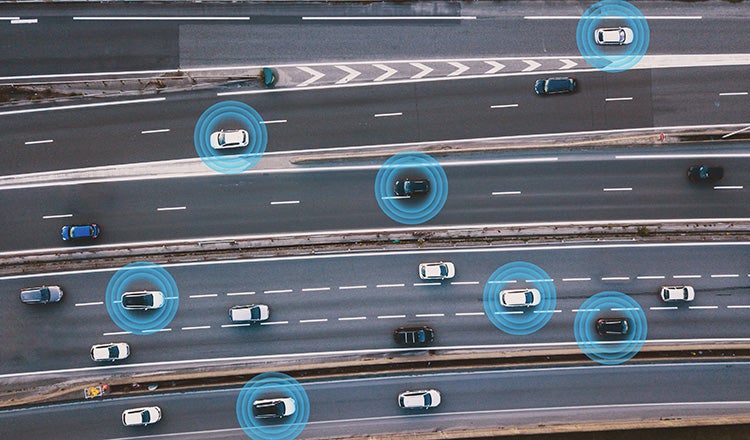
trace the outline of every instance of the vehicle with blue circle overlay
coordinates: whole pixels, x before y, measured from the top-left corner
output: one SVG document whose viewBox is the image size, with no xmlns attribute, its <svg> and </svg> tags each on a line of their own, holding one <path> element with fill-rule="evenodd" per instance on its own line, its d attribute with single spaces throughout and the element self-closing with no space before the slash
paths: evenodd
<svg viewBox="0 0 750 440">
<path fill-rule="evenodd" d="M 310 409 L 310 402 L 306 392 L 300 383 L 293 378 L 285 374 L 276 372 L 269 372 L 258 375 L 246 383 L 240 391 L 236 404 L 236 415 L 241 428 L 248 437 L 254 440 L 290 440 L 296 438 L 304 429 L 309 419 Z M 261 413 L 259 418 L 255 416 L 253 407 L 255 402 L 276 402 L 285 401 L 294 402 L 294 412 L 287 411 L 283 417 L 265 417 Z"/>
</svg>

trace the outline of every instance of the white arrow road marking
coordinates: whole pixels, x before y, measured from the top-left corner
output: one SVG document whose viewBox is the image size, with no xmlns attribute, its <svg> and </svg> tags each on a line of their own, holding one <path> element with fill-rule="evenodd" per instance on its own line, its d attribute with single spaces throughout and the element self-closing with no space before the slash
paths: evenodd
<svg viewBox="0 0 750 440">
<path fill-rule="evenodd" d="M 521 60 L 529 66 L 525 68 L 521 71 L 524 72 L 532 71 L 534 70 L 541 66 L 541 64 L 535 61 L 531 60 Z"/>
<path fill-rule="evenodd" d="M 501 70 L 505 67 L 503 64 L 493 61 L 484 61 L 485 63 L 490 65 L 494 67 L 492 68 L 486 72 L 484 73 L 487 74 L 493 74 Z"/>
<path fill-rule="evenodd" d="M 567 59 L 561 59 L 560 62 L 561 60 L 564 64 L 563 67 L 560 68 L 560 70 L 566 70 L 571 68 L 577 66 L 577 63 L 571 60 Z"/>
<path fill-rule="evenodd" d="M 423 64 L 419 63 L 409 63 L 413 66 L 417 68 L 422 70 L 421 72 L 411 77 L 411 79 L 418 79 L 423 77 L 433 71 L 433 69 Z"/>
<path fill-rule="evenodd" d="M 458 62 L 449 62 L 450 65 L 455 66 L 457 70 L 447 75 L 447 76 L 451 77 L 453 76 L 457 76 L 463 73 L 468 70 L 469 70 L 469 67 L 465 65 Z"/>
<path fill-rule="evenodd" d="M 311 75 L 312 75 L 312 77 L 306 81 L 297 85 L 297 87 L 303 87 L 311 84 L 324 76 L 324 74 L 313 69 L 306 67 L 298 67 L 298 70 L 299 69 Z"/>
<path fill-rule="evenodd" d="M 373 66 L 380 69 L 385 71 L 386 73 L 383 74 L 375 79 L 374 78 L 374 82 L 379 82 L 384 80 L 388 78 L 394 74 L 397 73 L 397 70 L 391 68 L 385 65 L 381 64 L 374 64 Z"/>
<path fill-rule="evenodd" d="M 349 82 L 361 74 L 362 73 L 358 71 L 346 66 L 334 66 L 339 69 L 343 70 L 349 74 L 347 76 L 336 82 L 336 84 L 344 84 Z"/>
</svg>

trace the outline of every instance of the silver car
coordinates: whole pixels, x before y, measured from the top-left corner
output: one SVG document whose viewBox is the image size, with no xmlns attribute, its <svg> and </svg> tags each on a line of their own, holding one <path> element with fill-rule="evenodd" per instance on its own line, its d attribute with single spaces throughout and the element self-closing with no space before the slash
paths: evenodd
<svg viewBox="0 0 750 440">
<path fill-rule="evenodd" d="M 249 145 L 249 133 L 245 130 L 239 129 L 237 130 L 222 130 L 211 134 L 210 139 L 210 146 L 215 149 L 240 148 L 245 147 Z"/>
<path fill-rule="evenodd" d="M 20 298 L 23 303 L 30 304 L 45 304 L 51 302 L 59 302 L 63 296 L 63 290 L 58 286 L 43 286 L 39 287 L 23 288 L 20 293 Z"/>
</svg>

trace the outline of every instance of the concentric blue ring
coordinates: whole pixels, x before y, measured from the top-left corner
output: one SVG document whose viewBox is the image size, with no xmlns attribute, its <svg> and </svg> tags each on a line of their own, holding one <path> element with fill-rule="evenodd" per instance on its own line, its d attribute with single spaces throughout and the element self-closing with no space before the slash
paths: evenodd
<svg viewBox="0 0 750 440">
<path fill-rule="evenodd" d="M 258 375 L 246 383 L 240 391 L 236 404 L 236 414 L 240 425 L 247 436 L 254 440 L 290 440 L 296 438 L 303 430 L 308 422 L 310 410 L 310 404 L 308 396 L 301 384 L 286 374 L 275 372 L 270 372 Z M 280 419 L 256 419 L 253 415 L 253 402 L 259 399 L 276 398 L 279 397 L 292 397 L 296 405 L 296 410 L 294 414 Z"/>
<path fill-rule="evenodd" d="M 411 225 L 423 223 L 435 217 L 443 207 L 448 198 L 448 180 L 444 170 L 437 160 L 426 154 L 418 152 L 401 152 L 387 159 L 376 175 L 374 190 L 377 202 L 383 212 L 396 222 Z M 403 198 L 395 196 L 394 187 L 395 181 L 404 178 L 415 179 L 427 179 L 430 184 L 429 192 L 419 197 L 411 197 Z"/>
<path fill-rule="evenodd" d="M 632 358 L 641 348 L 645 342 L 647 335 L 647 321 L 644 311 L 636 301 L 624 293 L 613 291 L 605 291 L 596 294 L 586 300 L 576 313 L 574 324 L 574 332 L 577 343 L 583 352 L 591 359 L 601 364 L 610 365 L 621 364 Z M 596 321 L 601 318 L 626 318 L 629 322 L 630 328 L 627 334 L 613 338 L 604 338 L 596 333 Z"/>
<path fill-rule="evenodd" d="M 609 72 L 620 72 L 633 67 L 641 60 L 648 50 L 650 39 L 650 30 L 646 18 L 638 8 L 623 0 L 603 0 L 593 5 L 586 10 L 578 23 L 576 34 L 576 41 L 580 52 L 586 61 L 592 66 L 598 69 Z M 633 30 L 634 36 L 633 42 L 627 45 L 615 46 L 596 45 L 594 36 L 596 29 L 602 27 L 618 27 L 625 26 Z"/>
<path fill-rule="evenodd" d="M 136 262 L 119 269 L 111 278 L 106 288 L 105 303 L 108 313 L 116 325 L 123 330 L 138 335 L 148 335 L 167 327 L 176 314 L 179 304 L 179 292 L 174 278 L 163 268 L 155 264 L 147 262 Z M 127 291 L 137 291 L 140 290 L 159 290 L 165 295 L 165 303 L 163 307 L 158 309 L 145 311 L 129 310 L 124 309 L 121 304 L 121 295 Z"/>
<path fill-rule="evenodd" d="M 489 320 L 499 329 L 509 334 L 516 335 L 526 335 L 537 331 L 546 325 L 554 313 L 556 305 L 556 291 L 553 281 L 546 272 L 536 265 L 526 262 L 512 262 L 504 265 L 494 271 L 486 283 L 483 292 L 483 301 L 485 313 Z M 522 288 L 530 285 L 540 291 L 541 301 L 539 305 L 532 307 L 518 307 L 508 308 L 501 305 L 500 300 L 500 292 L 506 288 Z"/>
<path fill-rule="evenodd" d="M 266 149 L 268 141 L 267 129 L 263 120 L 259 113 L 247 104 L 235 101 L 226 101 L 215 104 L 207 109 L 197 121 L 194 132 L 194 144 L 197 154 L 206 165 L 215 171 L 226 174 L 237 174 L 245 171 L 256 165 L 263 155 Z M 250 142 L 248 146 L 226 150 L 215 150 L 210 145 L 210 137 L 213 132 L 223 129 L 244 129 L 248 132 Z"/>
</svg>

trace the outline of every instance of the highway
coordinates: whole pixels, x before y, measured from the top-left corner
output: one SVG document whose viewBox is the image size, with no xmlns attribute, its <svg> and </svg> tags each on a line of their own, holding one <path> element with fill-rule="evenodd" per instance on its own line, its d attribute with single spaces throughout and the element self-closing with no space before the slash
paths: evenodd
<svg viewBox="0 0 750 440">
<path fill-rule="evenodd" d="M 173 321 L 165 323 L 165 331 L 141 335 L 127 334 L 107 313 L 105 291 L 114 271 L 89 271 L 32 276 L 12 276 L 1 278 L 0 319 L 4 326 L 5 342 L 0 350 L 1 373 L 16 376 L 29 372 L 73 369 L 114 368 L 93 363 L 87 356 L 90 345 L 123 340 L 131 344 L 131 357 L 117 365 L 127 371 L 138 368 L 158 369 L 161 363 L 180 360 L 252 357 L 298 353 L 390 351 L 397 348 L 390 333 L 398 326 L 429 325 L 436 329 L 434 348 L 521 344 L 549 344 L 576 347 L 572 321 L 586 299 L 601 291 L 619 291 L 632 297 L 646 314 L 648 340 L 746 338 L 750 283 L 748 242 L 651 244 L 615 242 L 545 246 L 375 252 L 168 265 L 164 267 L 175 280 L 179 294 L 169 294 L 179 306 Z M 486 316 L 482 293 L 493 271 L 512 262 L 529 262 L 541 268 L 553 280 L 557 301 L 548 309 L 554 315 L 542 329 L 529 335 L 513 335 L 497 329 Z M 230 306 L 263 302 L 271 307 L 270 321 L 250 328 L 233 326 L 226 313 Z M 35 306 L 21 304 L 16 295 L 20 288 L 43 284 L 60 285 L 66 293 L 61 303 Z M 453 261 L 457 269 L 456 278 L 438 283 L 419 280 L 416 268 L 421 261 Z M 696 288 L 696 300 L 683 304 L 664 304 L 657 295 L 661 285 L 690 284 Z M 509 287 L 531 286 L 524 280 L 515 280 Z M 142 282 L 133 288 L 154 288 Z"/>
<path fill-rule="evenodd" d="M 309 421 L 298 438 L 332 438 L 365 433 L 384 434 L 404 431 L 425 432 L 440 430 L 519 426 L 553 425 L 572 421 L 593 422 L 608 420 L 654 420 L 683 417 L 687 414 L 702 414 L 716 417 L 745 413 L 750 405 L 746 377 L 750 372 L 750 364 L 743 362 L 631 365 L 614 367 L 593 366 L 431 373 L 426 373 L 333 380 L 300 381 L 309 399 Z M 80 439 L 172 438 L 176 435 L 183 439 L 226 439 L 247 438 L 240 427 L 235 409 L 239 388 L 171 394 L 154 393 L 145 396 L 37 407 L 0 412 L 0 436 L 5 439 L 46 438 L 67 438 L 73 433 Z M 406 411 L 398 408 L 396 397 L 401 391 L 436 388 L 442 393 L 442 402 L 436 409 Z M 163 419 L 155 425 L 141 428 L 126 428 L 121 425 L 120 414 L 124 409 L 156 404 L 162 409 Z"/>
</svg>

